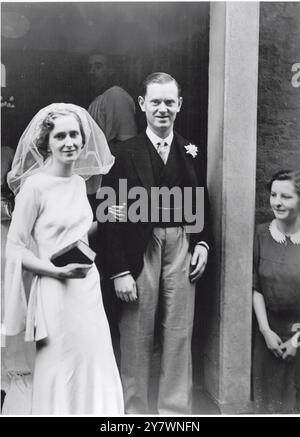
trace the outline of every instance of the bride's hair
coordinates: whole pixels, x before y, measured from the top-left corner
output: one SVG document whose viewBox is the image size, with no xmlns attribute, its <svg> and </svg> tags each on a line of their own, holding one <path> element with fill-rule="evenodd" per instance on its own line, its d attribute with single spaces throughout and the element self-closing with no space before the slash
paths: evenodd
<svg viewBox="0 0 300 437">
<path fill-rule="evenodd" d="M 51 158 L 48 151 L 49 147 L 49 134 L 55 127 L 56 120 L 60 117 L 72 115 L 76 121 L 77 120 L 82 139 L 82 145 L 83 149 L 74 164 L 74 173 L 83 177 L 86 183 L 89 194 L 96 193 L 100 185 L 102 175 L 107 174 L 114 163 L 114 158 L 109 149 L 104 133 L 98 125 L 84 108 L 68 103 L 53 103 L 42 109 L 35 115 L 23 133 L 19 141 L 14 157 L 11 169 L 7 178 L 9 186 L 16 195 L 26 179 L 37 172 L 50 162 Z"/>
<path fill-rule="evenodd" d="M 55 112 L 49 112 L 45 118 L 42 122 L 40 126 L 40 131 L 36 139 L 36 145 L 38 150 L 45 160 L 49 155 L 49 151 L 48 147 L 49 141 L 49 136 L 50 132 L 54 129 L 56 119 L 63 116 L 67 116 L 72 115 L 77 121 L 79 125 L 80 130 L 84 146 L 85 142 L 85 135 L 80 117 L 74 112 L 69 110 L 62 110 Z"/>
</svg>

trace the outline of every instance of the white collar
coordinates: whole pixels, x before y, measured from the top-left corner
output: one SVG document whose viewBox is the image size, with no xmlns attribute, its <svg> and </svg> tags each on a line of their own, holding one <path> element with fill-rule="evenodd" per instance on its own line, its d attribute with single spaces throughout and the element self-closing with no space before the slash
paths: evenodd
<svg viewBox="0 0 300 437">
<path fill-rule="evenodd" d="M 157 150 L 157 143 L 165 142 L 166 143 L 170 146 L 173 140 L 174 134 L 173 130 L 167 137 L 163 139 L 156 135 L 148 126 L 146 130 L 146 134 L 153 145 Z"/>
<path fill-rule="evenodd" d="M 284 234 L 277 228 L 276 223 L 276 219 L 273 219 L 269 226 L 269 230 L 271 235 L 275 241 L 281 244 L 284 244 L 286 241 L 286 235 Z M 298 231 L 296 232 L 290 236 L 290 239 L 293 244 L 300 244 L 300 231 Z"/>
</svg>

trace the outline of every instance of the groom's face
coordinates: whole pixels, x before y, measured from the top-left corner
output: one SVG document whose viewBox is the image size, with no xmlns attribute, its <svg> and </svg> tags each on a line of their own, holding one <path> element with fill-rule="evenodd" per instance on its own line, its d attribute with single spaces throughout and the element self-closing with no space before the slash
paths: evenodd
<svg viewBox="0 0 300 437">
<path fill-rule="evenodd" d="M 175 82 L 172 81 L 164 83 L 150 83 L 147 87 L 147 91 L 145 97 L 139 96 L 139 103 L 142 111 L 145 112 L 148 126 L 159 136 L 163 138 L 167 136 L 172 130 L 177 114 L 180 110 L 183 98 L 179 97 L 178 89 Z"/>
</svg>

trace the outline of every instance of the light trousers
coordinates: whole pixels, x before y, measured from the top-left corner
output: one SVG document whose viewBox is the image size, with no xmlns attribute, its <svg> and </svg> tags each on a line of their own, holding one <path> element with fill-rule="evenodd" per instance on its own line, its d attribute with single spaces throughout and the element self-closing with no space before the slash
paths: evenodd
<svg viewBox="0 0 300 437">
<path fill-rule="evenodd" d="M 158 392 L 157 413 L 162 414 L 190 414 L 192 405 L 192 371 L 191 342 L 193 326 L 195 295 L 195 284 L 190 283 L 189 278 L 191 255 L 188 251 L 189 241 L 183 226 L 164 228 L 155 228 L 144 255 L 144 267 L 137 280 L 138 300 L 133 303 L 123 303 L 122 313 L 120 321 L 121 375 L 124 393 L 126 412 L 130 414 L 147 414 L 149 410 L 149 382 L 154 343 L 154 331 L 158 329 L 161 346 L 161 359 L 158 386 Z M 160 312 L 159 326 L 155 327 L 158 311 Z"/>
</svg>

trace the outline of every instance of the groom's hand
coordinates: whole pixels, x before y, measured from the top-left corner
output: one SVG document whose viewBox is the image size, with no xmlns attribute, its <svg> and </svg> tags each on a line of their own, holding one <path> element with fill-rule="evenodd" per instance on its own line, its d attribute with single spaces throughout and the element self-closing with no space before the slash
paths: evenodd
<svg viewBox="0 0 300 437">
<path fill-rule="evenodd" d="M 114 281 L 114 285 L 117 297 L 123 301 L 128 302 L 132 302 L 136 300 L 137 298 L 137 294 L 136 283 L 131 274 L 126 274 L 126 275 L 119 277 L 115 278 Z"/>
<path fill-rule="evenodd" d="M 193 254 L 191 261 L 190 270 L 191 270 L 189 276 L 191 284 L 192 283 L 196 282 L 203 274 L 207 263 L 208 256 L 208 252 L 207 248 L 201 245 L 196 245 Z"/>
</svg>

